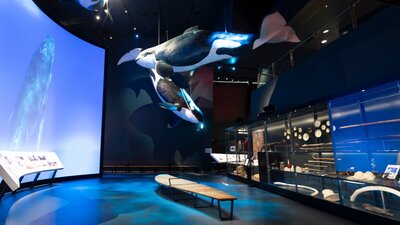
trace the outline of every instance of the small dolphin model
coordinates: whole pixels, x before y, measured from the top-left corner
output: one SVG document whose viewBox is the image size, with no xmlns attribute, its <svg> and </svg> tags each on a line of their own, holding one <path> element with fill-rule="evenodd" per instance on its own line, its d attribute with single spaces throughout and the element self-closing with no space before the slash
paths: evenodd
<svg viewBox="0 0 400 225">
<path fill-rule="evenodd" d="M 159 45 L 143 50 L 139 48 L 135 48 L 123 56 L 119 60 L 118 65 L 124 62 L 135 60 L 140 66 L 150 69 L 155 69 L 162 77 L 169 78 L 180 88 L 188 88 L 187 80 L 178 72 L 185 72 L 192 71 L 204 65 L 214 62 L 239 56 L 260 46 L 265 43 L 296 42 L 300 41 L 291 27 L 286 26 L 286 21 L 278 11 L 265 17 L 262 23 L 259 38 L 255 39 L 253 34 L 239 34 L 224 32 L 215 32 L 204 30 L 199 30 L 197 26 L 189 28 L 182 34 Z"/>
</svg>

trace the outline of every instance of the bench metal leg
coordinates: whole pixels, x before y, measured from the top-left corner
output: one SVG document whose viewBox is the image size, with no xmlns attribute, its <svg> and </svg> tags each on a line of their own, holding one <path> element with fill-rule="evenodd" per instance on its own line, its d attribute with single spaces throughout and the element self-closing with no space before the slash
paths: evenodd
<svg viewBox="0 0 400 225">
<path fill-rule="evenodd" d="M 221 211 L 220 200 L 218 200 L 218 204 L 219 216 L 221 220 L 225 220 L 228 219 L 232 220 L 233 218 L 233 200 L 230 200 L 231 202 L 230 217 L 223 218 L 221 214 Z"/>
</svg>

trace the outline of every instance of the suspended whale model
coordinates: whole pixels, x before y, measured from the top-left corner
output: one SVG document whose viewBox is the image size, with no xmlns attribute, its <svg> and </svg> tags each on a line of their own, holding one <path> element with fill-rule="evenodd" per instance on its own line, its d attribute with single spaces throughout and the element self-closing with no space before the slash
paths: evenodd
<svg viewBox="0 0 400 225">
<path fill-rule="evenodd" d="M 134 49 L 122 56 L 118 63 L 118 65 L 128 61 L 136 61 L 137 64 L 152 71 L 152 73 L 172 81 L 169 85 L 176 85 L 182 98 L 186 101 L 191 96 L 187 95 L 183 91 L 189 87 L 188 78 L 181 73 L 184 72 L 190 72 L 204 65 L 218 61 L 236 57 L 255 49 L 265 43 L 296 42 L 300 41 L 291 27 L 286 26 L 286 21 L 278 11 L 265 17 L 262 23 L 260 31 L 260 36 L 257 40 L 252 34 L 240 34 L 225 32 L 214 32 L 206 30 L 199 30 L 197 26 L 189 28 L 182 34 L 159 45 L 143 50 L 139 48 Z M 174 112 L 185 107 L 179 102 L 159 98 L 162 100 L 161 106 Z M 201 120 L 193 120 L 192 117 L 184 113 L 176 114 L 180 118 L 193 123 L 199 123 Z M 191 99 L 191 106 L 185 101 L 187 107 L 199 110 L 190 110 L 192 113 L 201 112 Z M 157 84 L 155 88 L 158 95 L 161 96 L 158 89 Z"/>
<path fill-rule="evenodd" d="M 171 81 L 162 77 L 153 69 L 149 69 L 150 75 L 152 82 L 157 94 L 161 101 L 160 106 L 164 109 L 168 110 L 174 113 L 177 117 L 172 118 L 168 125 L 171 129 L 176 127 L 182 119 L 195 124 L 198 124 L 198 130 L 202 130 L 204 126 L 203 121 L 203 114 L 199 107 L 196 105 L 186 90 L 177 86 Z"/>
</svg>

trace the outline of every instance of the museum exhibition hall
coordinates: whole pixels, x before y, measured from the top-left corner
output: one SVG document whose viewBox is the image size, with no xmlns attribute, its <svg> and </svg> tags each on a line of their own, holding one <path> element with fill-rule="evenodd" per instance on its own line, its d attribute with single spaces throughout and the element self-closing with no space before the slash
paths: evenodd
<svg viewBox="0 0 400 225">
<path fill-rule="evenodd" d="M 1 34 L 0 65 L 0 225 L 120 225 L 138 224 L 147 225 L 205 224 L 356 225 L 400 224 L 400 1 L 394 0 L 254 0 L 0 0 L 3 9 L 0 15 Z"/>
</svg>

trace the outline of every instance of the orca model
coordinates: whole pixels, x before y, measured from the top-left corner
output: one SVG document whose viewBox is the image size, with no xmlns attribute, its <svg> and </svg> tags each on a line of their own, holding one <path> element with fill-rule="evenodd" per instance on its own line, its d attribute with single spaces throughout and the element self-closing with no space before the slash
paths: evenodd
<svg viewBox="0 0 400 225">
<path fill-rule="evenodd" d="M 210 63 L 239 56 L 260 46 L 265 43 L 296 42 L 300 41 L 291 27 L 286 26 L 286 21 L 278 11 L 265 17 L 262 23 L 259 38 L 255 39 L 253 34 L 239 34 L 224 32 L 215 32 L 204 30 L 199 30 L 197 26 L 188 29 L 182 34 L 159 45 L 143 50 L 139 48 L 135 48 L 123 56 L 119 60 L 118 65 L 124 62 L 135 60 L 140 66 L 150 69 L 155 69 L 162 77 L 171 78 L 176 85 L 181 88 L 187 88 L 188 84 L 186 79 L 178 72 L 186 72 L 194 70 L 199 67 Z"/>
<path fill-rule="evenodd" d="M 199 30 L 197 26 L 188 29 L 182 34 L 159 45 L 143 50 L 139 48 L 134 49 L 122 56 L 118 63 L 118 65 L 128 61 L 136 61 L 137 64 L 145 68 L 149 69 L 153 84 L 156 91 L 162 102 L 159 106 L 171 111 L 180 118 L 199 125 L 201 130 L 203 127 L 203 115 L 201 111 L 195 104 L 186 91 L 189 86 L 187 77 L 182 74 L 184 72 L 192 72 L 196 69 L 204 65 L 214 62 L 239 56 L 260 46 L 265 43 L 294 42 L 300 41 L 291 27 L 286 26 L 286 21 L 278 11 L 265 17 L 262 23 L 259 38 L 255 39 L 253 34 L 239 34 L 224 32 L 215 32 L 204 30 Z M 175 121 L 168 126 L 174 127 L 179 123 Z"/>
<path fill-rule="evenodd" d="M 163 108 L 172 112 L 181 119 L 185 120 L 192 123 L 199 125 L 198 129 L 203 129 L 203 114 L 199 107 L 196 105 L 185 89 L 177 87 L 173 82 L 167 79 L 162 78 L 154 69 L 149 69 L 150 75 L 152 82 L 157 94 L 161 101 L 160 106 Z M 173 118 L 168 125 L 169 128 L 174 128 L 179 124 L 180 120 L 176 118 Z"/>
</svg>

